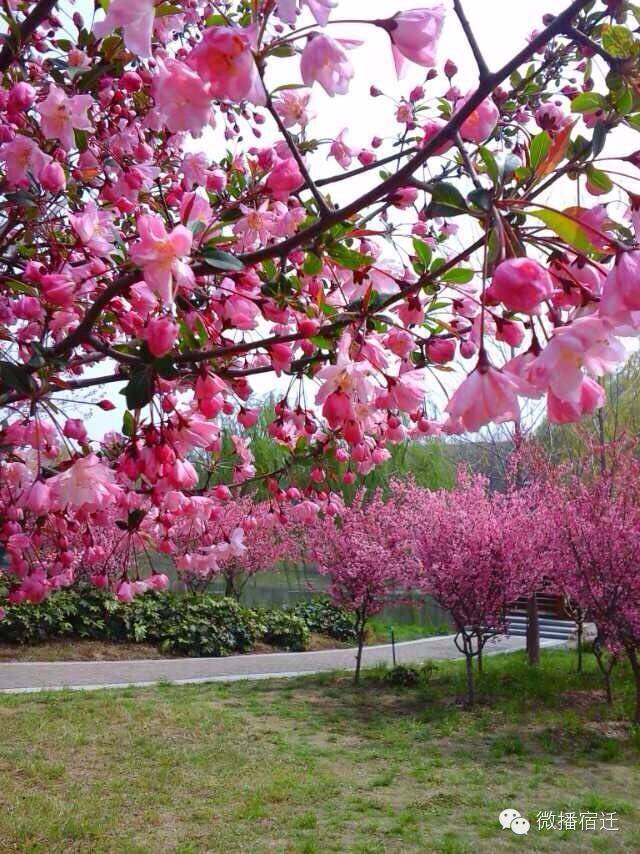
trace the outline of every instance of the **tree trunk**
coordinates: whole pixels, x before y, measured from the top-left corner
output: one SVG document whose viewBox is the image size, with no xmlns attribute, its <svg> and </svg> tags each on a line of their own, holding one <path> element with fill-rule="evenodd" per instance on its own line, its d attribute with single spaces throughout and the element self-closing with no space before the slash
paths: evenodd
<svg viewBox="0 0 640 854">
<path fill-rule="evenodd" d="M 224 575 L 225 579 L 225 597 L 235 598 L 238 602 L 240 599 L 240 593 L 236 586 L 234 573 L 230 572 L 230 573 Z"/>
<path fill-rule="evenodd" d="M 638 660 L 637 653 L 635 649 L 631 647 L 627 647 L 627 653 L 631 666 L 635 682 L 635 691 L 636 697 L 634 719 L 634 724 L 640 724 L 640 663 Z"/>
<path fill-rule="evenodd" d="M 578 673 L 582 673 L 583 665 L 583 636 L 584 626 L 583 621 L 581 618 L 577 623 L 577 652 L 578 656 L 577 671 Z"/>
<path fill-rule="evenodd" d="M 480 634 L 478 637 L 478 652 L 477 656 L 478 662 L 478 673 L 482 675 L 483 669 L 483 646 L 482 637 Z"/>
<path fill-rule="evenodd" d="M 595 639 L 593 647 L 593 652 L 600 670 L 603 676 L 607 705 L 613 705 L 613 697 L 611 675 L 617 661 L 617 657 L 611 654 L 607 662 L 605 658 L 605 652 L 598 638 Z"/>
<path fill-rule="evenodd" d="M 364 643 L 366 622 L 366 616 L 358 614 L 356 628 L 357 626 L 357 637 L 358 645 L 356 661 L 356 666 L 354 680 L 356 684 L 359 684 L 361 668 L 363 647 Z"/>
<path fill-rule="evenodd" d="M 527 632 L 526 641 L 528 660 L 529 666 L 538 666 L 540 658 L 540 646 L 539 623 L 537 601 L 535 592 L 529 599 L 527 605 Z"/>
<path fill-rule="evenodd" d="M 467 680 L 467 703 L 469 707 L 473 707 L 475 702 L 474 676 L 473 673 L 473 654 L 465 639 L 466 674 Z"/>
</svg>

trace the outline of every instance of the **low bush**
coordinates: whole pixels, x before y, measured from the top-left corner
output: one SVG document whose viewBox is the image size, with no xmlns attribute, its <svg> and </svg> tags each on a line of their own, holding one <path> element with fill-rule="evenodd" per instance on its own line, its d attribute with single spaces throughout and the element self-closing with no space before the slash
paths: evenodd
<svg viewBox="0 0 640 854">
<path fill-rule="evenodd" d="M 162 651 L 191 656 L 222 656 L 234 653 L 248 652 L 261 635 L 262 627 L 254 612 L 242 608 L 233 598 L 218 598 L 208 595 L 186 594 L 178 597 L 173 597 L 174 605 L 179 598 L 179 608 L 174 608 L 162 626 L 159 646 Z"/>
<path fill-rule="evenodd" d="M 430 681 L 436 670 L 436 666 L 431 662 L 426 662 L 419 665 L 399 664 L 384 672 L 384 681 L 389 685 L 396 687 L 411 687 L 424 686 Z"/>
<path fill-rule="evenodd" d="M 220 656 L 249 651 L 258 640 L 278 648 L 295 651 L 307 649 L 310 631 L 325 633 L 340 640 L 353 640 L 355 633 L 351 616 L 322 599 L 306 603 L 293 610 L 255 610 L 244 608 L 233 599 L 198 593 L 149 592 L 134 599 L 132 603 L 120 603 L 110 592 L 87 586 L 54 592 L 40 604 L 4 605 L 5 615 L 0 622 L 0 642 L 24 645 L 71 637 L 107 641 L 155 644 L 164 652 L 188 656 Z"/>
<path fill-rule="evenodd" d="M 304 620 L 299 616 L 293 613 L 285 611 L 271 610 L 260 615 L 264 626 L 262 638 L 265 642 L 279 648 L 294 651 L 300 651 L 306 649 L 309 642 L 310 630 Z"/>
<path fill-rule="evenodd" d="M 296 605 L 291 611 L 302 619 L 306 624 L 310 631 L 327 635 L 341 641 L 356 641 L 357 637 L 355 623 L 355 618 L 352 613 L 335 606 L 326 598 L 318 598 Z"/>
</svg>

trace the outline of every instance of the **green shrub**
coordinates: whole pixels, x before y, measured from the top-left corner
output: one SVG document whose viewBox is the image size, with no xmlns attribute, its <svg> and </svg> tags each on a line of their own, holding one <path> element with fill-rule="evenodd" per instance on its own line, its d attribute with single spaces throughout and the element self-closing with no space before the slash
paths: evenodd
<svg viewBox="0 0 640 854">
<path fill-rule="evenodd" d="M 285 611 L 272 610 L 260 614 L 264 627 L 262 638 L 265 642 L 279 648 L 294 651 L 301 651 L 307 648 L 309 640 L 310 631 L 304 620 L 298 615 Z"/>
<path fill-rule="evenodd" d="M 190 656 L 220 656 L 249 651 L 258 639 L 279 648 L 295 651 L 307 649 L 310 631 L 322 632 L 340 640 L 354 640 L 355 632 L 352 616 L 324 600 L 314 600 L 298 606 L 294 611 L 280 610 L 261 611 L 244 608 L 234 599 L 199 593 L 148 592 L 135 598 L 132 603 L 120 603 L 111 592 L 81 584 L 76 587 L 52 593 L 38 605 L 5 605 L 5 618 L 0 621 L 0 642 L 19 644 L 37 644 L 48 640 L 72 637 L 117 642 L 150 643 L 169 653 Z"/>
<path fill-rule="evenodd" d="M 180 607 L 173 610 L 163 626 L 160 647 L 163 651 L 190 656 L 222 656 L 234 653 L 243 653 L 249 651 L 261 634 L 262 627 L 254 612 L 242 608 L 233 598 L 217 598 L 211 595 L 183 594 L 180 598 Z"/>
<path fill-rule="evenodd" d="M 328 635 L 340 641 L 355 641 L 357 637 L 355 625 L 355 618 L 353 614 L 332 604 L 327 598 L 317 598 L 296 605 L 292 612 L 301 618 L 306 624 L 310 631 Z"/>
<path fill-rule="evenodd" d="M 5 616 L 0 622 L 0 639 L 9 643 L 24 645 L 41 643 L 51 638 L 62 638 L 74 635 L 73 619 L 78 607 L 77 594 L 73 591 L 64 590 L 51 595 L 36 605 L 31 604 L 9 605 L 4 606 Z"/>
<path fill-rule="evenodd" d="M 384 673 L 384 681 L 388 684 L 395 687 L 414 687 L 426 685 L 431 679 L 437 667 L 431 662 L 426 662 L 419 665 L 398 664 Z"/>
</svg>

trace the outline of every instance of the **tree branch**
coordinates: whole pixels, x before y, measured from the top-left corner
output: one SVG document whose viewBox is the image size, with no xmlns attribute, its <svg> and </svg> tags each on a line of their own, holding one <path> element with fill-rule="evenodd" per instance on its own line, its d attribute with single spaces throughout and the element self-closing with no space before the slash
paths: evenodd
<svg viewBox="0 0 640 854">
<path fill-rule="evenodd" d="M 481 82 L 491 76 L 491 74 L 465 13 L 460 0 L 454 0 L 454 9 L 464 32 L 477 64 Z"/>
<path fill-rule="evenodd" d="M 7 34 L 4 44 L 0 53 L 0 72 L 6 71 L 35 31 L 49 16 L 57 3 L 57 0 L 40 0 L 34 8 L 24 20 L 20 26 L 19 34 L 17 36 L 12 34 Z"/>
</svg>

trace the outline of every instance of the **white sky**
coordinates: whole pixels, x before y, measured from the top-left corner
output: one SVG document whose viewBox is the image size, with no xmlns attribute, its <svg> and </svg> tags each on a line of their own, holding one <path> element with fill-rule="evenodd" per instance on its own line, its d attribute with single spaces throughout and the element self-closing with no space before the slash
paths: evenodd
<svg viewBox="0 0 640 854">
<path fill-rule="evenodd" d="M 394 136 L 399 128 L 395 120 L 393 102 L 387 98 L 371 99 L 368 88 L 373 84 L 394 97 L 407 96 L 413 86 L 424 81 L 425 70 L 411 65 L 406 77 L 399 82 L 396 77 L 387 34 L 378 28 L 364 25 L 334 25 L 328 30 L 334 37 L 361 38 L 366 43 L 352 52 L 351 57 L 356 73 L 348 95 L 329 99 L 317 85 L 313 90 L 312 109 L 316 116 L 308 131 L 309 137 L 322 138 L 333 137 L 345 127 L 349 130 L 348 141 L 355 147 L 368 147 L 372 136 Z M 522 48 L 531 32 L 542 27 L 541 17 L 546 13 L 557 13 L 566 7 L 568 0 L 466 0 L 465 11 L 491 69 L 496 70 Z M 473 88 L 477 80 L 475 64 L 455 14 L 451 12 L 446 22 L 440 45 L 440 66 L 449 57 L 460 68 L 455 83 L 462 89 Z M 333 18 L 366 17 L 371 19 L 391 17 L 397 11 L 430 5 L 426 0 L 341 0 Z M 97 438 L 110 429 L 120 429 L 124 399 L 118 392 L 118 385 L 109 385 L 104 394 L 92 393 L 91 398 L 109 397 L 118 407 L 116 411 L 104 413 L 94 407 L 84 407 L 91 435 Z M 297 59 L 289 61 L 276 60 L 267 80 L 271 87 L 287 82 L 300 82 Z M 364 191 L 376 178 L 376 169 L 368 176 L 336 185 L 335 199 L 342 203 Z M 221 156 L 228 143 L 221 143 L 219 129 L 194 143 L 194 148 L 204 148 L 214 160 Z M 340 170 L 333 160 L 326 162 L 326 148 L 311 161 L 315 178 L 334 174 Z M 260 395 L 282 386 L 282 382 L 266 375 L 253 379 L 253 386 Z M 440 95 L 444 88 L 443 81 L 438 79 L 427 85 L 427 94 Z M 443 397 L 434 384 L 434 397 L 442 404 Z M 250 145 L 248 136 L 243 146 Z"/>
</svg>

